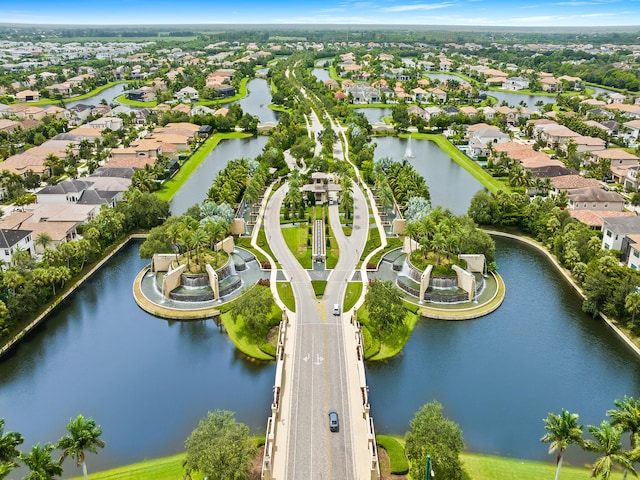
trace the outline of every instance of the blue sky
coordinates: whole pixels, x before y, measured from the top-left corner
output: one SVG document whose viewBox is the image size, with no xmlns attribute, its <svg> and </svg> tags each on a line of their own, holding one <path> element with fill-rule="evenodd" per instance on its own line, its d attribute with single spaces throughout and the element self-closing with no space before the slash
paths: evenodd
<svg viewBox="0 0 640 480">
<path fill-rule="evenodd" d="M 0 0 L 0 22 L 74 24 L 303 24 L 404 25 L 408 24 L 439 25 L 541 27 L 568 26 L 617 26 L 640 25 L 640 0 L 561 0 L 557 1 L 515 0 L 445 0 L 439 1 L 401 0 L 348 1 L 336 0 L 248 0 L 240 1 L 218 0 L 115 0 L 103 1 L 81 0 L 27 0 L 23 2 Z"/>
</svg>

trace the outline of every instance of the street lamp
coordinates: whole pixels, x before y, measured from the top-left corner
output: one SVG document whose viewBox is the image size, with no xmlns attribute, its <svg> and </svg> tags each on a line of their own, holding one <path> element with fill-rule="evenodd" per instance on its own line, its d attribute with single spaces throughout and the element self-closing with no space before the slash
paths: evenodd
<svg viewBox="0 0 640 480">
<path fill-rule="evenodd" d="M 427 456 L 426 463 L 425 476 L 425 480 L 429 480 L 430 478 L 434 478 L 435 476 L 434 472 L 432 468 L 431 458 L 429 454 Z"/>
</svg>

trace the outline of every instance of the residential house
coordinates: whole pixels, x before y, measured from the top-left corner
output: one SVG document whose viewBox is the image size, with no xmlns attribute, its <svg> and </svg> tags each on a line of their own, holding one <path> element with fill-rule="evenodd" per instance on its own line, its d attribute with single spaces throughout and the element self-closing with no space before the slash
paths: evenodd
<svg viewBox="0 0 640 480">
<path fill-rule="evenodd" d="M 335 181 L 335 177 L 331 174 L 326 174 L 322 172 L 314 172 L 311 176 L 311 183 L 304 185 L 299 189 L 303 192 L 311 192 L 314 196 L 315 200 L 317 204 L 323 204 L 327 203 L 332 194 L 336 194 L 337 192 L 341 191 L 341 187 Z"/>
<path fill-rule="evenodd" d="M 572 139 L 576 145 L 578 153 L 592 152 L 604 150 L 606 146 L 606 142 L 602 139 L 597 137 L 583 136 L 578 136 Z"/>
<path fill-rule="evenodd" d="M 640 234 L 640 217 L 636 216 L 630 217 L 610 217 L 604 218 L 601 230 L 603 234 L 602 245 L 602 249 L 609 250 L 621 250 L 624 237 L 631 234 Z M 623 257 L 621 260 L 626 261 Z"/>
<path fill-rule="evenodd" d="M 13 230 L 0 228 L 0 262 L 3 266 L 2 269 L 6 265 L 13 265 L 12 256 L 17 250 L 25 250 L 31 255 L 33 255 L 35 251 L 32 233 L 30 230 Z"/>
<path fill-rule="evenodd" d="M 503 82 L 502 87 L 504 89 L 517 91 L 529 88 L 529 80 L 524 77 L 518 76 L 516 77 L 509 77 Z"/>
<path fill-rule="evenodd" d="M 623 138 L 632 145 L 635 145 L 638 141 L 640 134 L 640 120 L 632 120 L 623 124 L 624 130 Z"/>
<path fill-rule="evenodd" d="M 128 99 L 134 101 L 147 102 L 151 102 L 156 100 L 156 88 L 148 86 L 140 87 L 142 88 L 127 91 L 126 95 Z"/>
<path fill-rule="evenodd" d="M 85 122 L 91 113 L 92 107 L 94 106 L 80 103 L 68 108 L 69 114 L 70 114 L 69 123 L 74 126 L 80 125 Z"/>
<path fill-rule="evenodd" d="M 101 130 L 108 129 L 115 131 L 122 129 L 124 124 L 122 118 L 118 117 L 101 117 L 97 119 L 87 123 L 83 125 L 83 128 L 89 128 Z"/>
<path fill-rule="evenodd" d="M 45 87 L 46 90 L 50 92 L 50 94 L 55 95 L 60 95 L 64 97 L 69 97 L 72 93 L 72 84 L 68 82 L 61 82 L 63 83 L 58 83 Z"/>
<path fill-rule="evenodd" d="M 24 90 L 15 94 L 15 97 L 18 102 L 24 102 L 39 101 L 40 99 L 40 93 L 36 91 L 28 90 Z"/>
<path fill-rule="evenodd" d="M 77 238 L 77 222 L 37 221 L 33 221 L 33 213 L 25 211 L 15 211 L 11 214 L 0 219 L 0 229 L 13 230 L 31 231 L 31 237 L 34 242 L 34 251 L 37 254 L 42 254 L 45 248 L 56 248 L 61 244 Z M 46 234 L 50 240 L 46 246 L 35 243 L 41 234 Z"/>
<path fill-rule="evenodd" d="M 39 204 L 77 203 L 83 191 L 90 188 L 93 184 L 92 182 L 83 180 L 66 180 L 54 185 L 45 186 L 35 193 Z"/>
<path fill-rule="evenodd" d="M 627 259 L 627 267 L 634 269 L 640 269 L 640 234 L 630 234 L 632 235 L 627 235 L 623 241 L 623 244 L 621 248 L 621 255 L 624 254 Z"/>
<path fill-rule="evenodd" d="M 470 134 L 469 141 L 469 146 L 468 153 L 472 158 L 481 155 L 488 153 L 488 145 L 495 145 L 501 143 L 505 143 L 510 140 L 509 135 L 501 131 L 498 127 L 492 126 L 487 126 L 487 127 L 473 132 Z"/>
<path fill-rule="evenodd" d="M 569 192 L 569 208 L 577 210 L 582 209 L 592 210 L 623 211 L 625 202 L 624 197 L 616 192 L 606 190 L 600 186 L 596 187 L 591 187 L 576 189 Z"/>
<path fill-rule="evenodd" d="M 184 102 L 193 102 L 198 101 L 199 98 L 197 89 L 190 86 L 186 86 L 174 94 L 174 98 Z"/>
<path fill-rule="evenodd" d="M 561 84 L 561 82 L 552 77 L 546 77 L 539 80 L 542 87 L 543 91 L 548 92 L 557 92 Z"/>
</svg>

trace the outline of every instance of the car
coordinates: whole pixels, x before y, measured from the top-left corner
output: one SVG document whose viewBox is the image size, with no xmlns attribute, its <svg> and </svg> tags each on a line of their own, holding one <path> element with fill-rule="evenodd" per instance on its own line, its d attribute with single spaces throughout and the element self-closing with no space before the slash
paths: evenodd
<svg viewBox="0 0 640 480">
<path fill-rule="evenodd" d="M 340 315 L 340 308 L 339 304 L 334 304 L 333 309 L 333 315 Z"/>
<path fill-rule="evenodd" d="M 328 413 L 329 419 L 329 423 L 330 431 L 333 432 L 338 432 L 339 430 L 339 423 L 338 414 L 336 410 L 334 409 L 330 409 Z"/>
</svg>

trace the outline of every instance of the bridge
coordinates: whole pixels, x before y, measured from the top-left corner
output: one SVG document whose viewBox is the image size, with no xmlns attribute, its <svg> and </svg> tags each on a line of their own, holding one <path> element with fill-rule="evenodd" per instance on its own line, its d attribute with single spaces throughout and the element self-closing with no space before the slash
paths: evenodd
<svg viewBox="0 0 640 480">
<path fill-rule="evenodd" d="M 271 415 L 268 420 L 262 474 L 263 480 L 329 480 L 366 480 L 380 478 L 375 432 L 370 410 L 364 363 L 364 350 L 361 333 L 354 309 L 344 312 L 342 307 L 347 284 L 353 277 L 360 258 L 358 252 L 364 251 L 369 229 L 369 210 L 363 191 L 354 182 L 353 193 L 354 201 L 352 234 L 346 238 L 341 225 L 337 205 L 329 205 L 329 224 L 340 250 L 339 261 L 329 274 L 323 300 L 316 299 L 311 282 L 314 271 L 305 271 L 287 247 L 280 228 L 280 209 L 289 186 L 285 185 L 274 192 L 263 211 L 263 224 L 271 249 L 281 266 L 281 272 L 291 284 L 296 302 L 295 313 L 285 308 L 278 338 L 276 369 Z M 336 409 L 339 416 L 339 431 L 329 431 L 328 409 Z M 310 122 L 312 131 L 319 132 L 323 127 L 312 112 Z M 339 142 L 333 152 L 343 158 L 342 146 Z M 340 314 L 334 315 L 333 304 L 340 304 Z"/>
</svg>

